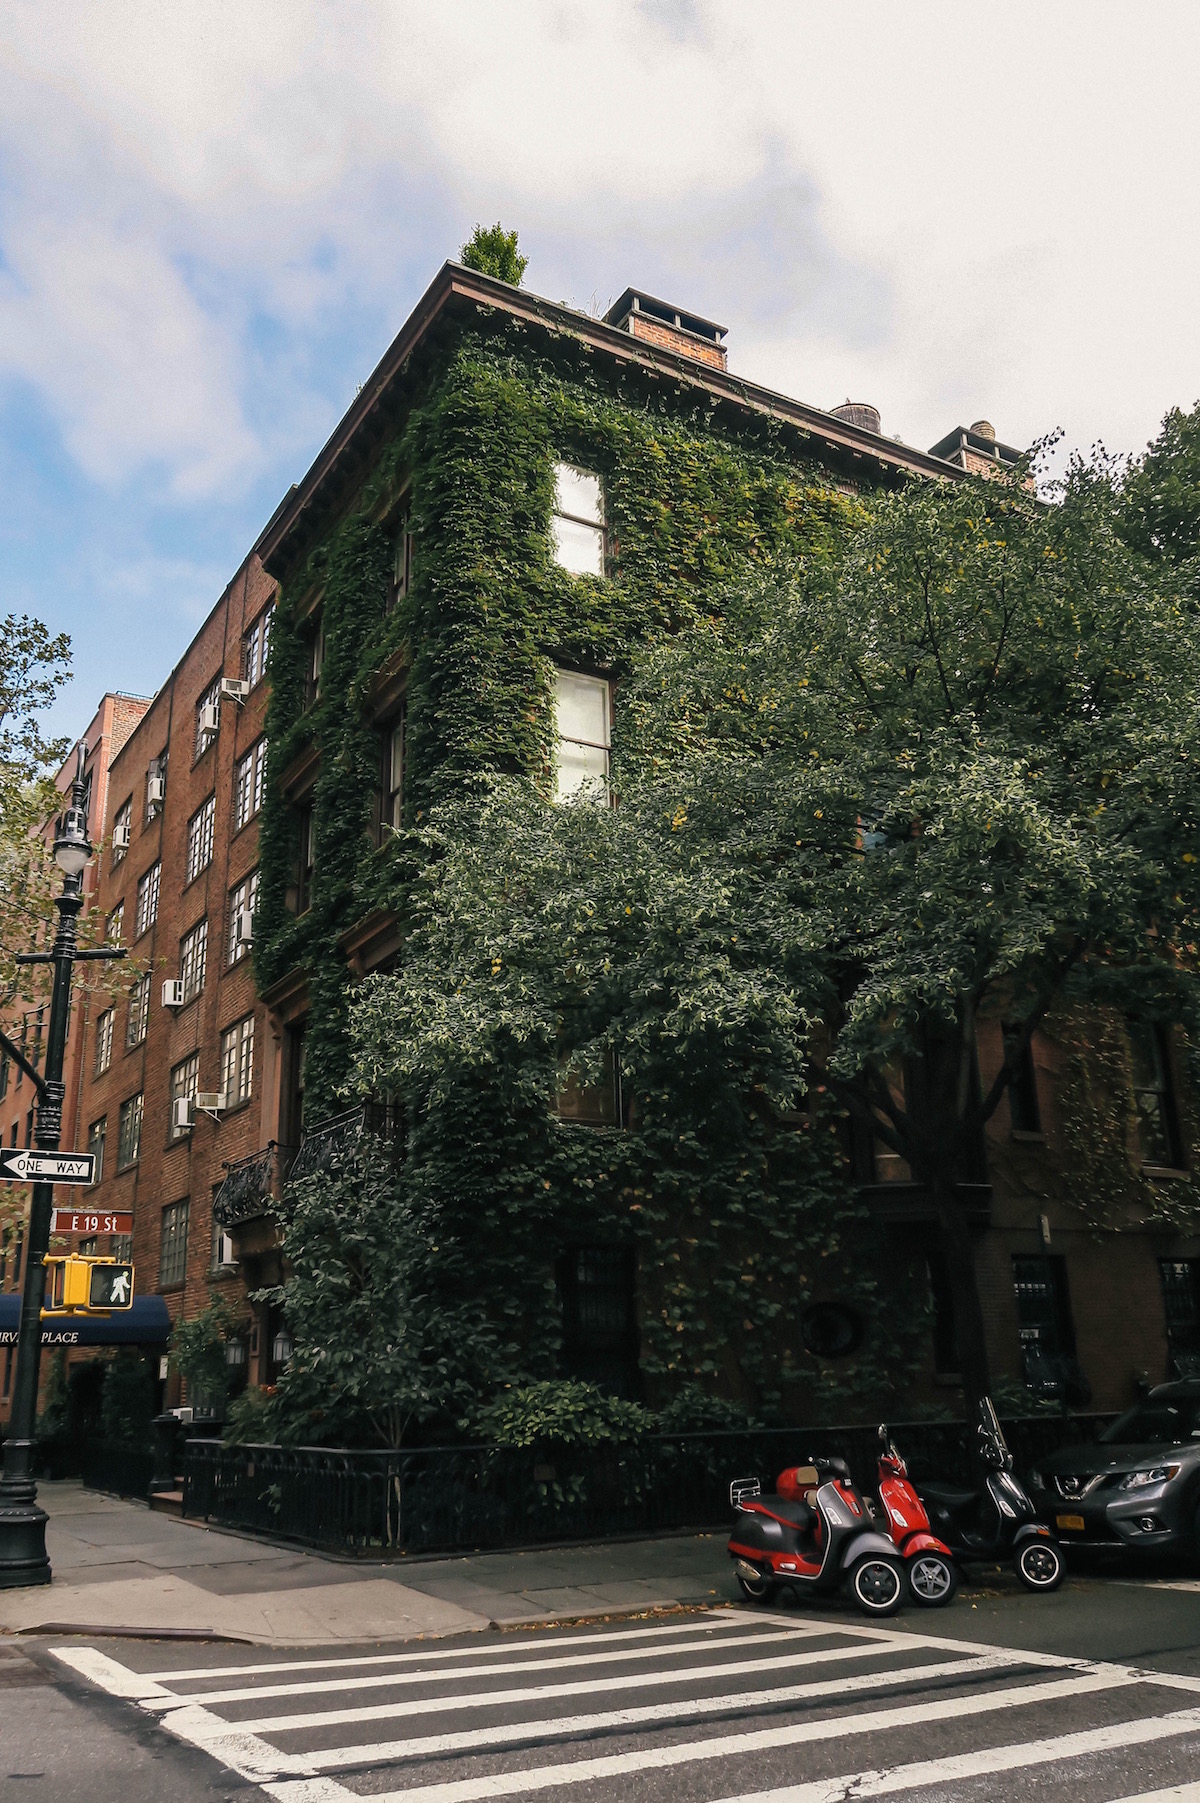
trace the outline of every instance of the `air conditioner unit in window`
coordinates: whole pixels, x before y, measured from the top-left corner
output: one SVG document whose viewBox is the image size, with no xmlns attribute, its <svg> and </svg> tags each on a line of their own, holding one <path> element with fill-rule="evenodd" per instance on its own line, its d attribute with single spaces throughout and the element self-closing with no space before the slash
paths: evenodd
<svg viewBox="0 0 1200 1803">
<path fill-rule="evenodd" d="M 175 1008 L 180 1007 L 184 1004 L 185 998 L 183 981 L 175 979 L 164 981 L 162 987 L 162 1006 L 166 1008 Z"/>
<path fill-rule="evenodd" d="M 171 1101 L 171 1126 L 173 1131 L 178 1132 L 189 1130 L 193 1124 L 193 1100 L 188 1097 L 180 1097 Z"/>
<path fill-rule="evenodd" d="M 234 924 L 234 933 L 235 943 L 239 946 L 250 946 L 253 942 L 253 912 L 247 908 L 238 911 Z"/>
<path fill-rule="evenodd" d="M 221 1267 L 236 1264 L 231 1233 L 221 1230 L 218 1235 L 215 1249 L 214 1266 Z M 228 1353 L 234 1342 L 229 1342 L 226 1349 L 227 1361 L 231 1364 L 235 1362 L 228 1359 Z"/>
<path fill-rule="evenodd" d="M 208 1114 L 214 1118 L 226 1108 L 226 1097 L 225 1092 L 202 1092 L 195 1095 L 194 1104 L 197 1109 Z"/>
<path fill-rule="evenodd" d="M 229 699 L 241 704 L 249 693 L 250 685 L 248 681 L 243 679 L 223 678 L 220 684 L 219 695 L 220 700 Z"/>
<path fill-rule="evenodd" d="M 114 827 L 112 838 L 112 846 L 114 850 L 125 851 L 129 849 L 131 842 L 131 827 L 126 821 Z"/>
<path fill-rule="evenodd" d="M 215 734 L 219 731 L 220 721 L 219 705 L 215 702 L 209 702 L 200 707 L 198 715 L 198 731 L 202 734 Z"/>
<path fill-rule="evenodd" d="M 147 787 L 147 801 L 149 806 L 157 806 L 162 804 L 165 798 L 165 777 L 157 773 L 153 773 L 148 776 Z"/>
</svg>

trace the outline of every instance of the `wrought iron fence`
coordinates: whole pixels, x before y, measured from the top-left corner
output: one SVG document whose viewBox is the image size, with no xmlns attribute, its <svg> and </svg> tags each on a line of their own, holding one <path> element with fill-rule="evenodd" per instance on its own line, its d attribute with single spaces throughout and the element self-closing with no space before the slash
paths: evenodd
<svg viewBox="0 0 1200 1803">
<path fill-rule="evenodd" d="M 478 1446 L 434 1447 L 396 1451 L 220 1445 L 207 1440 L 186 1443 L 183 1514 L 334 1550 L 402 1554 L 489 1548 L 723 1525 L 729 1517 L 728 1486 L 733 1477 L 756 1476 L 768 1490 L 780 1468 L 835 1452 L 848 1460 L 856 1480 L 866 1488 L 875 1478 L 876 1429 L 875 1425 L 653 1436 L 591 1448 L 548 1446 L 533 1450 Z M 962 1423 L 896 1424 L 893 1430 L 914 1474 L 965 1482 L 969 1479 L 969 1432 Z M 1066 1440 L 1089 1440 L 1112 1416 L 1030 1417 L 1004 1423 L 1019 1470 Z"/>
</svg>

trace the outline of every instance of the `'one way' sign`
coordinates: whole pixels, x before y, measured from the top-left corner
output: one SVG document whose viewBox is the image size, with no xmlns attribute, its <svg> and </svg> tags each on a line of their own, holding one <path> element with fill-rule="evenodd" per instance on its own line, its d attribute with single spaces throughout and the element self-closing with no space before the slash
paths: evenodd
<svg viewBox="0 0 1200 1803">
<path fill-rule="evenodd" d="M 90 1153 L 55 1154 L 29 1149 L 10 1148 L 0 1152 L 0 1179 L 17 1182 L 44 1182 L 88 1185 L 94 1181 L 95 1155 Z"/>
</svg>

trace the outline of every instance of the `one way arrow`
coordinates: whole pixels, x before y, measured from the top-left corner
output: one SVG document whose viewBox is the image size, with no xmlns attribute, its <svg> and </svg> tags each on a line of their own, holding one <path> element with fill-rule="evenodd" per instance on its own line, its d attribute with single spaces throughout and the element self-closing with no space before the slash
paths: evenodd
<svg viewBox="0 0 1200 1803">
<path fill-rule="evenodd" d="M 95 1155 L 90 1153 L 60 1154 L 24 1149 L 11 1148 L 0 1152 L 0 1180 L 15 1182 L 44 1182 L 89 1185 L 94 1181 Z"/>
</svg>

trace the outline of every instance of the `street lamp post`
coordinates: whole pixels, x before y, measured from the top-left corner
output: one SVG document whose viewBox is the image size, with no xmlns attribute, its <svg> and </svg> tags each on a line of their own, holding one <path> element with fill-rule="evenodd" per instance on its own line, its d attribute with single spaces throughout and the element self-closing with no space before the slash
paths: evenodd
<svg viewBox="0 0 1200 1803">
<path fill-rule="evenodd" d="M 51 1230 L 53 1185 L 41 1180 L 33 1185 L 11 1410 L 0 1487 L 0 1589 L 49 1583 L 52 1575 L 45 1543 L 46 1513 L 38 1506 L 33 1464 L 45 1281 L 45 1263 Z M 59 817 L 53 852 L 63 876 L 62 891 L 54 900 L 59 916 L 54 941 L 48 953 L 18 954 L 18 963 L 50 963 L 54 971 L 44 1073 L 40 1075 L 7 1039 L 4 1044 L 33 1081 L 37 1092 L 36 1146 L 39 1151 L 57 1152 L 60 1143 L 64 1089 L 62 1080 L 73 966 L 75 960 L 125 957 L 124 947 L 77 948 L 78 917 L 83 904 L 83 874 L 93 848 L 88 838 L 83 775 L 88 747 L 81 741 L 70 807 Z"/>
</svg>

